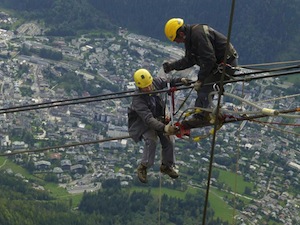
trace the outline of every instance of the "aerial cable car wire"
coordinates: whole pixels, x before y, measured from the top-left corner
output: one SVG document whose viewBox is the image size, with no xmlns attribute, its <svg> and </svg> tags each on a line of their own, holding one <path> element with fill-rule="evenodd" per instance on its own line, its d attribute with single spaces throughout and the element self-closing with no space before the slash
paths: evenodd
<svg viewBox="0 0 300 225">
<path fill-rule="evenodd" d="M 244 68 L 253 69 L 260 66 L 265 66 L 280 65 L 285 64 L 300 63 L 300 60 L 294 60 L 292 61 L 288 61 L 276 62 L 266 63 L 256 64 L 240 65 L 240 66 Z"/>
<path fill-rule="evenodd" d="M 299 111 L 299 107 L 292 111 L 295 114 L 286 113 L 289 111 L 283 111 L 283 114 L 279 109 L 268 108 L 260 106 L 256 103 L 250 101 L 233 94 L 225 92 L 223 92 L 223 95 L 240 101 L 240 102 L 252 107 L 254 110 L 246 109 L 248 110 L 228 109 L 219 107 L 219 121 L 217 130 L 219 130 L 226 121 L 226 120 L 234 118 L 235 120 L 238 118 L 244 118 L 248 117 L 252 115 L 263 115 L 276 117 L 275 116 L 295 119 L 300 117 Z M 210 108 L 193 107 L 187 108 L 181 112 L 175 124 L 179 125 L 180 129 L 180 133 L 175 136 L 186 139 L 188 137 L 190 140 L 199 141 L 204 138 L 206 138 L 212 134 L 214 130 L 212 129 L 204 135 L 199 135 L 195 137 L 190 136 L 190 130 L 186 130 L 181 128 L 180 126 L 181 122 L 194 114 L 205 112 L 209 113 L 210 120 L 210 124 L 214 124 L 216 117 L 215 113 L 216 107 L 213 102 L 212 96 L 219 92 L 214 91 L 209 94 L 208 99 L 212 107 Z M 288 126 L 299 126 L 296 124 L 285 124 Z M 204 127 L 211 126 L 206 124 Z M 295 94 L 291 96 L 296 96 Z"/>
<path fill-rule="evenodd" d="M 239 126 L 237 133 L 237 145 L 238 145 L 236 153 L 236 164 L 235 168 L 234 185 L 234 193 L 237 193 L 237 181 L 239 168 L 239 164 L 241 148 L 241 132 L 243 128 L 243 124 L 242 122 Z M 237 196 L 238 195 L 234 194 L 233 201 L 234 206 L 233 207 L 232 217 L 233 219 L 233 225 L 235 225 L 236 219 L 235 221 L 236 210 L 237 200 Z M 242 97 L 244 97 L 244 88 L 245 86 L 243 81 L 242 92 Z M 241 101 L 240 106 L 243 107 L 244 103 L 245 102 Z"/>
<path fill-rule="evenodd" d="M 300 69 L 293 71 L 286 71 L 286 72 L 270 74 L 258 76 L 251 76 L 244 78 L 236 79 L 225 81 L 224 80 L 224 84 L 240 82 L 247 82 L 253 80 L 263 79 L 266 78 L 270 78 L 282 76 L 293 75 L 298 74 L 300 73 Z M 243 76 L 241 73 L 239 76 Z M 250 75 L 252 74 L 247 74 Z"/>
<path fill-rule="evenodd" d="M 51 146 L 43 148 L 38 149 L 20 150 L 21 151 L 8 152 L 1 154 L 0 155 L 1 156 L 7 156 L 19 154 L 29 153 L 38 152 L 42 152 L 55 149 L 64 148 L 74 147 L 78 146 L 96 144 L 110 141 L 126 139 L 130 138 L 130 136 L 121 136 L 119 137 L 115 137 L 98 140 L 86 142 L 81 142 L 69 144 L 57 146 Z"/>
<path fill-rule="evenodd" d="M 133 91 L 128 91 L 113 93 L 105 94 L 101 95 L 84 97 L 80 98 L 60 100 L 56 101 L 40 103 L 5 108 L 0 109 L 0 114 L 8 113 L 12 113 L 32 110 L 39 109 L 49 108 L 61 106 L 89 103 L 99 101 L 111 100 L 115 99 L 126 98 L 139 95 L 148 94 L 153 94 L 171 91 L 175 89 L 166 89 L 158 90 L 147 93 L 133 93 Z M 292 75 L 300 73 L 300 68 L 299 70 L 265 75 L 248 77 L 244 78 L 232 79 L 234 80 L 223 81 L 223 84 L 235 83 L 240 82 L 248 82 L 254 80 L 268 78 L 283 76 Z M 176 90 L 181 90 L 193 88 L 193 85 L 189 86 L 181 87 L 176 87 Z M 215 82 L 213 83 L 209 83 L 204 85 L 210 85 L 215 83 L 219 84 L 221 82 Z M 191 84 L 195 83 L 195 81 L 192 81 Z"/>
<path fill-rule="evenodd" d="M 63 145 L 55 146 L 51 146 L 43 148 L 38 149 L 34 149 L 20 150 L 11 152 L 7 152 L 0 154 L 0 156 L 7 156 L 19 154 L 29 153 L 38 152 L 42 152 L 50 150 L 58 149 L 63 148 L 75 147 L 78 146 L 96 144 L 110 141 L 126 139 L 132 138 L 129 136 L 121 136 L 119 137 L 106 138 L 104 139 L 86 142 L 81 142 Z M 267 117 L 270 115 L 261 114 L 261 115 L 250 116 L 248 117 L 230 118 L 222 123 L 224 123 L 224 124 L 237 122 L 244 121 L 251 121 L 255 119 Z M 300 108 L 293 108 L 295 109 L 281 110 L 279 111 L 280 115 L 282 114 L 296 112 L 300 112 Z"/>
<path fill-rule="evenodd" d="M 281 122 L 269 122 L 261 121 L 253 119 L 248 121 L 259 123 L 261 124 L 265 124 L 269 125 L 272 124 L 276 125 L 289 126 L 293 126 L 297 127 L 300 126 L 300 124 L 283 123 Z M 300 119 L 300 116 L 299 117 Z"/>
<path fill-rule="evenodd" d="M 229 46 L 231 34 L 232 25 L 234 12 L 235 4 L 235 0 L 232 0 L 230 17 L 228 30 L 226 47 L 224 56 L 223 65 L 223 69 L 220 82 L 220 87 L 219 91 L 217 107 L 215 112 L 216 118 L 214 125 L 213 135 L 211 144 L 211 148 L 209 166 L 207 182 L 207 186 L 206 190 L 205 201 L 204 205 L 202 225 L 206 225 L 206 215 L 208 203 L 208 198 L 209 194 L 211 177 L 212 173 L 212 167 L 214 155 L 217 128 L 218 128 L 219 119 L 218 117 L 220 104 L 221 102 L 221 96 L 223 93 L 224 89 L 223 89 L 225 73 L 225 66 L 227 61 L 227 57 L 229 50 Z"/>
<path fill-rule="evenodd" d="M 29 110 L 47 108 L 69 105 L 84 103 L 88 103 L 97 101 L 108 100 L 119 98 L 130 97 L 135 95 L 146 94 L 144 93 L 137 93 L 133 94 L 134 90 L 126 91 L 119 92 L 100 95 L 84 97 L 71 99 L 67 99 L 49 102 L 39 103 L 22 106 L 18 106 L 0 109 L 0 114 L 5 113 L 25 111 Z M 282 73 L 272 74 L 248 78 L 236 79 L 226 81 L 223 83 L 232 83 L 242 81 L 248 81 L 257 79 L 261 79 L 271 77 L 286 75 L 292 75 L 300 72 L 300 70 L 296 70 L 298 71 L 294 71 Z M 270 70 L 260 71 L 245 73 L 241 73 L 232 76 L 236 77 L 256 74 L 260 73 L 269 72 Z M 158 93 L 168 91 L 170 91 L 165 89 L 151 92 L 152 93 Z M 186 89 L 192 87 L 178 87 L 177 90 Z M 292 67 L 288 68 L 273 69 L 277 71 L 284 69 L 291 69 Z M 206 85 L 210 85 L 213 83 L 208 83 Z M 300 66 L 294 67 L 292 68 L 297 68 Z M 195 82 L 196 81 L 192 81 L 191 84 Z"/>
<path fill-rule="evenodd" d="M 256 114 L 260 113 L 272 116 L 279 116 L 291 118 L 300 118 L 300 115 L 282 114 L 280 114 L 278 110 L 270 108 L 262 107 L 257 104 L 233 94 L 227 92 L 223 92 L 223 95 L 226 96 L 239 100 L 239 101 L 247 104 L 248 105 L 252 106 L 252 107 L 257 109 L 257 111 L 241 111 L 243 112 L 232 110 L 222 109 L 219 107 L 220 108 L 222 112 L 233 114 L 245 114 L 247 115 L 252 114 Z M 214 105 L 212 101 L 212 97 L 209 97 L 210 103 L 211 104 L 213 108 L 218 106 L 216 106 Z M 214 91 L 209 94 L 209 96 L 211 96 L 215 94 L 217 94 L 218 93 Z"/>
<path fill-rule="evenodd" d="M 237 118 L 230 118 L 226 121 L 224 121 L 225 125 L 227 123 L 230 123 L 236 121 L 240 121 L 249 120 L 261 118 L 271 116 L 267 114 L 260 114 L 258 115 L 249 116 Z M 277 115 L 280 116 L 284 114 L 298 112 L 300 112 L 300 108 L 298 106 L 297 108 L 282 110 L 278 110 L 279 114 Z"/>
<path fill-rule="evenodd" d="M 252 119 L 254 120 L 249 120 L 250 122 L 254 122 L 259 124 L 262 125 L 267 126 L 272 129 L 279 131 L 282 133 L 293 134 L 291 135 L 299 136 L 300 138 L 300 133 L 296 133 L 296 132 L 289 131 L 282 129 L 279 128 L 275 126 L 274 126 L 270 124 L 274 124 L 269 122 L 263 122 L 258 120 Z M 277 124 L 280 125 L 288 126 L 292 126 L 294 125 L 288 124 Z M 295 126 L 300 126 L 300 124 L 295 124 Z"/>
<path fill-rule="evenodd" d="M 267 102 L 271 101 L 275 101 L 288 98 L 296 97 L 300 96 L 300 94 L 294 94 L 290 95 L 282 96 L 279 97 L 268 99 L 257 101 L 253 103 L 257 103 L 255 104 L 259 103 Z"/>
<path fill-rule="evenodd" d="M 253 75 L 263 73 L 279 71 L 286 70 L 298 69 L 300 68 L 300 64 L 295 65 L 291 66 L 283 67 L 268 69 L 254 69 L 246 68 L 242 66 L 238 66 L 238 67 L 232 69 L 237 69 L 235 70 L 240 71 L 239 73 L 231 75 L 234 77 L 249 75 Z M 242 72 L 239 70 L 244 68 L 245 69 L 252 70 L 249 72 Z"/>
<path fill-rule="evenodd" d="M 146 94 L 144 93 L 132 93 L 135 91 L 123 91 L 121 92 L 111 93 L 107 94 L 92 96 L 85 97 L 72 99 L 68 99 L 49 102 L 39 103 L 26 105 L 22 106 L 18 106 L 0 109 L 0 114 L 7 113 L 11 113 L 31 110 L 38 109 L 69 105 L 88 103 L 98 101 L 106 100 L 110 100 L 118 98 L 124 98 Z M 245 81 L 246 82 L 253 80 L 268 78 L 280 76 L 292 75 L 300 73 L 300 68 L 299 70 L 281 73 L 271 74 L 266 75 L 243 78 L 224 81 L 224 84 L 232 83 L 241 82 Z M 170 91 L 169 89 L 165 89 L 161 90 L 157 90 L 149 93 L 152 94 Z M 188 89 L 194 86 L 188 86 L 186 87 L 177 87 L 176 90 Z M 243 76 L 246 74 L 241 74 L 237 76 Z M 214 83 L 209 83 L 204 85 L 210 85 Z M 192 84 L 196 81 L 192 81 L 191 84 Z M 220 82 L 215 82 L 218 83 Z"/>
<path fill-rule="evenodd" d="M 95 102 L 99 98 L 108 97 L 114 95 L 118 95 L 129 94 L 128 97 L 133 96 L 129 93 L 134 93 L 134 90 L 127 90 L 129 91 L 124 91 L 112 93 L 105 94 L 92 96 L 77 98 L 70 99 L 66 99 L 48 102 L 39 103 L 22 106 L 18 106 L 0 109 L 0 111 L 7 110 L 21 109 L 27 107 L 32 107 L 32 108 L 40 106 L 49 105 L 49 107 L 55 107 L 57 106 L 52 104 L 57 104 L 64 105 L 73 104 L 73 102 L 80 102 L 77 104 L 84 102 L 89 99 L 94 99 Z M 245 73 L 240 73 L 232 76 L 234 76 L 234 77 L 250 75 L 268 72 L 273 71 L 277 71 L 295 68 L 299 68 L 300 67 L 298 64 L 297 66 L 287 67 L 277 68 L 270 70 L 256 71 Z M 210 85 L 211 83 L 207 84 L 204 85 Z M 64 104 L 59 104 L 61 103 L 66 103 Z M 88 101 L 86 102 L 90 102 L 92 101 Z M 265 77 L 260 77 L 263 78 Z M 190 82 L 193 83 L 195 82 Z"/>
</svg>

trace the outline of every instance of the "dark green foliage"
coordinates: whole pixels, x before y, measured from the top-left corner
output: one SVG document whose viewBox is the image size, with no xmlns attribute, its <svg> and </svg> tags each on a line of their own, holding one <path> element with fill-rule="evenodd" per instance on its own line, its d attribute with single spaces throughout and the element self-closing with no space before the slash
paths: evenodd
<svg viewBox="0 0 300 225">
<path fill-rule="evenodd" d="M 87 92 L 91 95 L 97 95 L 101 94 L 99 90 L 107 89 L 115 92 L 119 91 L 119 87 L 116 85 L 111 84 L 104 80 L 101 80 L 96 77 L 96 79 L 92 81 L 94 82 L 86 81 L 83 76 L 72 71 L 69 71 L 62 68 L 57 68 L 57 70 L 61 72 L 61 76 L 57 76 L 48 69 L 50 68 L 46 68 L 43 72 L 44 72 L 45 76 L 49 81 L 52 87 L 53 86 L 59 83 L 59 87 L 63 88 L 68 94 L 72 91 L 76 91 L 79 95 L 81 95 L 85 92 Z M 101 88 L 94 87 L 96 82 Z M 76 82 L 73 81 L 75 80 Z"/>
<path fill-rule="evenodd" d="M 46 174 L 44 180 L 45 178 L 45 181 L 49 182 L 58 183 L 58 179 L 56 175 L 57 174 L 52 173 L 48 173 Z"/>
<path fill-rule="evenodd" d="M 56 60 L 61 60 L 62 58 L 62 54 L 61 52 L 57 52 L 50 49 L 44 49 L 44 48 L 39 51 L 39 56 L 43 58 L 51 59 Z"/>
<path fill-rule="evenodd" d="M 106 189 L 95 193 L 85 193 L 79 207 L 79 210 L 89 214 L 100 213 L 106 218 L 110 218 L 110 222 L 113 224 L 118 224 L 118 221 L 123 221 L 123 224 L 139 224 L 137 219 L 139 215 L 144 215 L 144 219 L 143 224 L 150 224 L 157 219 L 152 216 L 158 211 L 158 200 L 153 198 L 150 192 L 134 192 L 130 194 L 121 190 L 111 189 Z M 164 223 L 180 225 L 183 224 L 198 224 L 202 219 L 204 196 L 203 192 L 199 192 L 195 195 L 188 194 L 184 199 L 174 198 L 164 194 L 161 198 L 161 219 Z M 208 208 L 208 221 L 212 221 L 213 212 Z"/>
<path fill-rule="evenodd" d="M 108 19 L 104 17 L 102 12 L 96 10 L 88 1 L 74 0 L 55 1 L 51 0 L 45 0 L 41 1 L 37 0 L 30 0 L 26 1 L 20 0 L 5 1 L 0 2 L 0 5 L 19 11 L 23 17 L 30 19 L 41 19 L 45 21 L 50 30 L 47 31 L 47 35 L 58 36 L 71 36 L 76 35 L 78 31 L 83 30 L 89 30 L 102 28 L 107 29 L 115 29 L 115 26 L 108 22 Z"/>
<path fill-rule="evenodd" d="M 4 174 L 1 171 L 0 176 L 0 187 L 1 191 L 0 194 L 0 198 L 8 198 L 8 195 L 10 200 L 50 200 L 52 199 L 48 193 L 43 191 L 39 191 L 32 188 L 30 184 L 23 181 L 19 178 L 17 178 L 12 175 L 8 175 Z"/>
<path fill-rule="evenodd" d="M 39 224 L 48 225 L 66 225 L 64 224 L 73 225 L 91 225 L 98 224 L 102 221 L 99 215 L 91 215 L 87 216 L 81 213 L 75 213 L 71 211 L 67 203 L 63 203 L 56 201 L 45 191 L 37 190 L 32 188 L 32 184 L 25 182 L 20 178 L 15 177 L 15 175 L 4 174 L 2 170 L 0 174 L 0 224 L 11 225 L 41 225 Z"/>
<path fill-rule="evenodd" d="M 120 181 L 117 179 L 108 179 L 102 182 L 102 186 L 104 189 L 113 190 L 113 191 L 115 190 L 117 191 L 121 189 Z"/>
<path fill-rule="evenodd" d="M 33 92 L 30 87 L 20 87 L 20 89 L 22 96 L 32 96 Z"/>
<path fill-rule="evenodd" d="M 300 2 L 295 0 L 289 1 L 283 1 L 279 0 L 269 1 L 259 1 L 261 0 L 247 1 L 244 0 L 240 1 L 236 1 L 231 35 L 230 39 L 240 53 L 240 63 L 246 63 L 269 62 L 290 59 L 298 59 L 300 55 L 297 50 L 300 43 L 298 26 L 300 7 Z M 199 1 L 195 0 L 187 1 L 180 0 L 166 1 L 153 0 L 153 1 L 144 1 L 134 0 L 130 1 L 108 0 L 102 0 L 100 5 L 100 2 L 96 0 L 90 0 L 91 3 L 100 10 L 108 14 L 112 22 L 145 35 L 167 41 L 163 31 L 164 25 L 167 20 L 172 17 L 182 17 L 187 24 L 200 23 L 207 23 L 227 36 L 228 31 L 231 1 L 226 2 L 206 0 Z"/>
<path fill-rule="evenodd" d="M 37 11 L 39 10 L 46 9 L 52 6 L 53 2 L 52 0 L 46 0 L 42 1 L 38 0 L 22 0 L 24 1 L 16 0 L 2 0 L 2 3 L 0 3 L 6 7 L 11 8 L 17 10 L 31 11 L 33 9 Z"/>
<path fill-rule="evenodd" d="M 47 35 L 64 36 L 76 35 L 80 32 L 95 29 L 115 30 L 119 26 L 125 27 L 132 31 L 162 40 L 167 41 L 164 35 L 164 25 L 167 20 L 172 17 L 182 17 L 187 24 L 200 23 L 205 23 L 210 25 L 227 36 L 229 23 L 229 19 L 231 8 L 231 0 L 225 3 L 218 1 L 204 0 L 200 1 L 196 0 L 186 1 L 181 0 L 163 1 L 155 0 L 151 1 L 131 0 L 100 0 L 90 0 L 86 1 L 74 0 L 66 0 L 62 1 L 54 0 L 2 0 L 0 5 L 19 11 L 23 17 L 34 19 L 44 20 L 49 29 Z M 295 0 L 287 1 L 276 0 L 270 1 L 264 1 L 258 0 L 250 1 L 243 0 L 236 1 L 231 35 L 230 39 L 239 52 L 240 56 L 239 63 L 253 63 L 272 62 L 282 60 L 299 59 L 299 54 L 298 47 L 300 43 L 298 26 L 300 7 L 300 2 Z"/>
<path fill-rule="evenodd" d="M 17 128 L 13 129 L 10 132 L 11 137 L 13 137 L 12 139 L 15 141 L 23 141 L 29 144 L 29 145 L 33 145 L 34 143 L 34 139 L 33 134 L 25 129 Z"/>
</svg>

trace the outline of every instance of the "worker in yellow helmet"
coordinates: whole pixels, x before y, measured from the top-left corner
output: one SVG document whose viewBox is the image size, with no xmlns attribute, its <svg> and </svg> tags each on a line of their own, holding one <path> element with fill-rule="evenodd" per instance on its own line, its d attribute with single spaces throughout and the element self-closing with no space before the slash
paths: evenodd
<svg viewBox="0 0 300 225">
<path fill-rule="evenodd" d="M 209 105 L 208 95 L 213 89 L 213 85 L 202 85 L 205 84 L 220 81 L 222 72 L 218 69 L 225 59 L 225 54 L 227 42 L 227 38 L 222 34 L 209 26 L 202 24 L 195 24 L 191 25 L 185 24 L 183 19 L 179 18 L 172 18 L 166 22 L 164 31 L 166 36 L 170 41 L 178 43 L 178 44 L 183 43 L 185 47 L 185 56 L 178 60 L 171 62 L 164 62 L 163 67 L 166 74 L 173 70 L 183 70 L 191 67 L 197 64 L 200 68 L 198 74 L 198 78 L 194 85 L 194 88 L 197 92 L 197 98 L 195 102 L 195 107 L 207 108 Z M 225 80 L 229 79 L 231 74 L 232 76 L 234 71 L 232 68 L 237 66 L 237 62 L 238 54 L 232 44 L 229 44 L 228 53 L 226 56 L 226 64 L 229 64 L 226 70 Z M 184 121 L 183 125 L 186 128 L 191 128 L 200 126 L 208 122 L 207 117 L 203 112 L 193 117 L 192 121 Z"/>
<path fill-rule="evenodd" d="M 147 169 L 154 164 L 155 154 L 157 144 L 157 140 L 159 137 L 162 148 L 162 163 L 160 167 L 160 171 L 174 179 L 178 178 L 178 174 L 174 168 L 174 148 L 173 143 L 170 138 L 170 135 L 176 134 L 178 130 L 176 126 L 174 126 L 166 121 L 165 111 L 166 106 L 162 98 L 159 93 L 155 94 L 150 92 L 163 89 L 167 87 L 167 79 L 156 77 L 158 78 L 153 78 L 149 71 L 145 69 L 140 69 L 134 72 L 134 80 L 137 87 L 136 93 L 138 94 L 133 96 L 131 105 L 128 109 L 128 129 L 130 137 L 136 142 L 143 140 L 145 144 L 141 161 L 137 169 L 137 173 L 139 180 L 143 183 L 147 183 Z M 170 81 L 170 86 L 181 85 L 190 85 L 190 81 L 185 78 L 172 78 Z"/>
</svg>

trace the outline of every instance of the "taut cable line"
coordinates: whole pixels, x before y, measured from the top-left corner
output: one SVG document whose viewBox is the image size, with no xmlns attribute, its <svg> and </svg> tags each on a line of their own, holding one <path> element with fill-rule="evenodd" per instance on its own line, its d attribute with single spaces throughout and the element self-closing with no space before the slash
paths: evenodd
<svg viewBox="0 0 300 225">
<path fill-rule="evenodd" d="M 111 141 L 118 140 L 127 139 L 131 137 L 129 136 L 120 136 L 122 137 L 117 137 L 109 138 L 98 140 L 86 142 L 81 142 L 69 144 L 57 146 L 51 146 L 39 149 L 23 150 L 11 152 L 0 154 L 0 156 L 7 156 L 19 154 L 29 153 L 38 152 L 42 152 L 55 149 L 64 148 L 74 147 L 84 145 L 98 144 L 99 143 Z"/>
<path fill-rule="evenodd" d="M 78 98 L 61 100 L 49 102 L 39 103 L 20 106 L 16 106 L 7 108 L 0 109 L 0 114 L 8 113 L 12 113 L 32 110 L 50 108 L 69 105 L 82 104 L 94 102 L 99 101 L 103 101 L 116 99 L 125 98 L 141 95 L 149 94 L 153 94 L 167 92 L 178 90 L 181 90 L 193 88 L 193 85 L 189 86 L 177 87 L 171 87 L 171 89 L 166 89 L 158 90 L 147 93 L 134 93 L 134 91 L 125 91 L 119 92 L 100 95 Z M 298 74 L 300 73 L 300 68 L 299 70 L 280 73 L 271 74 L 259 76 L 255 76 L 243 78 L 233 79 L 234 80 L 223 81 L 223 84 L 226 84 L 240 82 L 248 82 L 253 80 L 269 78 L 283 76 Z M 214 82 L 210 83 L 204 84 L 205 86 L 215 84 L 215 83 L 220 84 L 220 82 Z M 243 76 L 246 74 L 241 74 L 238 76 Z M 195 83 L 195 81 L 192 81 L 191 84 Z"/>
<path fill-rule="evenodd" d="M 221 101 L 221 95 L 222 95 L 224 91 L 223 89 L 225 73 L 225 66 L 227 62 L 227 57 L 229 50 L 230 39 L 232 26 L 234 12 L 235 4 L 235 0 L 232 0 L 230 17 L 228 31 L 226 46 L 223 62 L 224 62 L 223 67 L 220 83 L 220 88 L 218 97 L 218 101 L 216 110 L 215 115 L 220 115 L 219 114 L 219 110 Z M 218 116 L 216 116 L 216 119 L 214 125 L 213 135 L 212 140 L 210 157 L 208 174 L 207 185 L 205 200 L 204 206 L 203 215 L 202 225 L 206 225 L 206 215 L 208 203 L 209 192 L 210 188 L 210 184 L 212 172 L 212 166 L 213 162 L 215 145 L 216 139 L 216 133 L 219 122 L 219 120 Z"/>
<path fill-rule="evenodd" d="M 289 70 L 296 69 L 300 68 L 300 64 L 295 65 L 291 66 L 283 67 L 268 69 L 249 69 L 251 70 L 255 70 L 256 71 L 247 72 L 243 72 L 235 74 L 232 76 L 235 77 L 249 75 L 251 75 L 263 73 L 279 71 L 285 70 Z M 236 68 L 244 68 L 249 70 L 248 68 L 246 68 L 242 66 Z"/>
<path fill-rule="evenodd" d="M 254 69 L 255 67 L 262 66 L 268 66 L 284 64 L 300 63 L 300 60 L 292 60 L 294 61 L 290 61 L 274 62 L 267 63 L 255 64 L 241 65 L 241 67 L 245 68 Z"/>
<path fill-rule="evenodd" d="M 19 154 L 30 153 L 37 152 L 41 152 L 62 148 L 66 148 L 80 146 L 85 145 L 96 144 L 110 141 L 126 139 L 132 138 L 129 136 L 122 136 L 118 137 L 108 138 L 104 139 L 86 142 L 81 142 L 63 145 L 55 146 L 51 146 L 39 149 L 35 149 L 21 150 L 12 152 L 8 152 L 1 154 L 0 155 L 1 156 L 7 156 Z M 231 118 L 223 122 L 223 124 L 244 121 L 251 121 L 255 119 L 267 117 L 270 115 L 261 114 L 261 115 L 250 116 L 248 117 L 235 118 Z M 300 108 L 296 108 L 292 109 L 284 110 L 279 111 L 280 114 L 284 114 L 294 112 L 300 112 Z"/>
</svg>

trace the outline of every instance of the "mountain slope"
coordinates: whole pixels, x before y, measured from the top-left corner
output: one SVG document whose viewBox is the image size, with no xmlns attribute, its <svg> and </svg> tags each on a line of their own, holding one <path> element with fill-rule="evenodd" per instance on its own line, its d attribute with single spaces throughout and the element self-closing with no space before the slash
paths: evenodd
<svg viewBox="0 0 300 225">
<path fill-rule="evenodd" d="M 165 22 L 172 17 L 182 17 L 187 24 L 198 23 L 205 23 L 210 25 L 226 35 L 228 34 L 229 19 L 231 8 L 231 1 L 225 1 L 197 0 L 167 0 L 163 1 L 155 0 L 150 1 L 140 0 L 89 0 L 85 1 L 75 0 L 66 0 L 62 1 L 54 0 L 1 0 L 0 5 L 1 6 L 16 10 L 29 18 L 36 18 L 43 19 L 52 29 L 49 35 L 73 35 L 80 30 L 103 29 L 114 30 L 118 26 L 125 27 L 134 32 L 166 41 L 163 30 Z M 300 18 L 300 2 L 296 0 L 285 1 L 279 0 L 266 1 L 256 0 L 250 1 L 240 0 L 236 1 L 232 29 L 231 40 L 239 52 L 241 64 L 271 62 L 285 60 L 296 60 L 300 58 L 300 54 L 297 50 L 300 43 L 300 32 L 298 28 L 298 22 Z"/>
</svg>

